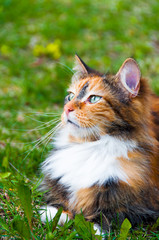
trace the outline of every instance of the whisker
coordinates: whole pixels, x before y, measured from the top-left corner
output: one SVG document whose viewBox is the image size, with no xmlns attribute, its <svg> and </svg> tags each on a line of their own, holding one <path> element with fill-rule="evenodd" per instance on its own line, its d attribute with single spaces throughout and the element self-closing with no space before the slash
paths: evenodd
<svg viewBox="0 0 159 240">
<path fill-rule="evenodd" d="M 100 136 L 99 131 L 95 125 L 91 126 L 93 127 L 93 129 L 91 128 L 90 130 L 97 141 L 98 138 L 99 139 Z M 96 131 L 95 132 L 95 130 L 96 130 Z"/>
<path fill-rule="evenodd" d="M 47 117 L 52 116 L 60 116 L 61 115 L 61 111 L 58 113 L 57 111 L 56 113 L 52 112 L 47 113 L 45 112 L 46 113 L 40 112 L 22 112 L 22 113 L 27 115 L 28 114 L 33 115 L 46 116 L 46 117 L 49 116 Z"/>
<path fill-rule="evenodd" d="M 45 146 L 46 146 L 55 133 L 56 133 L 61 126 L 61 125 L 57 126 L 56 125 L 56 129 L 55 127 L 52 132 L 51 131 L 50 136 L 48 136 L 45 142 L 46 143 Z"/>
<path fill-rule="evenodd" d="M 32 118 L 28 116 L 25 116 L 28 118 L 34 121 L 42 123 L 46 123 L 45 122 Z"/>
<path fill-rule="evenodd" d="M 69 72 L 67 71 L 69 74 L 70 72 L 74 74 L 74 71 L 69 67 L 63 63 L 59 62 L 56 63 L 59 64 L 63 66 L 64 68 L 65 66 L 65 69 L 69 70 Z"/>
<path fill-rule="evenodd" d="M 87 127 L 89 128 L 86 128 L 86 132 L 87 136 L 91 135 L 97 140 L 99 138 L 99 134 L 97 134 L 96 130 L 95 132 L 93 128 L 95 127 L 94 124 L 90 123 L 88 123 Z M 89 133 L 89 134 L 88 135 L 88 133 Z"/>
<path fill-rule="evenodd" d="M 44 123 L 39 126 L 33 129 L 9 129 L 13 131 L 17 131 L 30 132 L 40 130 L 51 126 L 61 120 L 58 119 L 53 119 L 47 122 L 42 122 Z"/>
<path fill-rule="evenodd" d="M 40 130 L 46 128 L 47 128 L 60 121 L 59 119 L 57 120 L 52 120 L 43 124 L 42 125 L 37 127 L 34 129 L 28 130 L 28 132 L 30 132 Z M 52 124 L 49 124 L 50 123 Z M 47 126 L 44 126 L 45 125 Z"/>
<path fill-rule="evenodd" d="M 38 142 L 28 151 L 27 150 L 28 153 L 23 160 L 24 161 L 29 155 L 36 147 L 41 145 L 42 143 L 46 143 L 45 142 L 48 138 L 50 135 L 51 133 L 53 137 L 53 134 L 52 134 L 56 129 L 58 125 L 56 127 L 52 129 L 46 134 L 45 135 L 45 136 L 36 141 Z M 59 129 L 61 125 L 61 124 L 60 122 L 59 125 Z"/>
</svg>

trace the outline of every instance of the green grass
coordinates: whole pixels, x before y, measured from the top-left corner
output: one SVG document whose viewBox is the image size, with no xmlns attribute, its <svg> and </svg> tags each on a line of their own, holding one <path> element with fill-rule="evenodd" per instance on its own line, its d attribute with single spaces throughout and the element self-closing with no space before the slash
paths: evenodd
<svg viewBox="0 0 159 240">
<path fill-rule="evenodd" d="M 141 67 L 142 75 L 150 79 L 150 84 L 154 92 L 159 93 L 159 19 L 158 15 L 159 9 L 159 0 L 133 0 L 103 0 L 99 1 L 85 0 L 62 0 L 58 1 L 50 0 L 0 0 L 0 127 L 0 165 L 1 171 L 0 176 L 1 210 L 0 208 L 1 223 L 0 236 L 6 236 L 6 239 L 68 239 L 76 239 L 80 236 L 85 240 L 89 229 L 88 225 L 85 229 L 85 238 L 77 226 L 77 220 L 68 222 L 64 226 L 57 229 L 52 227 L 57 223 L 42 224 L 37 210 L 43 203 L 42 197 L 36 189 L 42 177 L 40 171 L 40 164 L 45 158 L 52 146 L 45 143 L 35 147 L 35 141 L 41 138 L 55 125 L 54 123 L 37 127 L 57 117 L 44 113 L 54 113 L 62 111 L 63 99 L 72 74 L 71 70 L 76 52 L 92 67 L 105 72 L 116 72 L 127 57 L 134 57 Z M 159 231 L 151 226 L 145 226 L 128 233 L 129 239 L 159 239 Z M 18 186 L 31 190 L 31 218 L 27 217 L 23 201 L 18 193 Z M 115 229 L 109 235 L 109 239 L 117 239 L 120 233 L 120 229 Z M 42 114 L 31 114 L 39 111 Z"/>
</svg>

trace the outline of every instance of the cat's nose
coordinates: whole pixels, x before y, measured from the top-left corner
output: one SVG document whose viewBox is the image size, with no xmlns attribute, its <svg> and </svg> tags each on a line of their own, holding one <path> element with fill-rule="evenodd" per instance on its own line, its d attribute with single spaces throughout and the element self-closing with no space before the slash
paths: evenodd
<svg viewBox="0 0 159 240">
<path fill-rule="evenodd" d="M 67 116 L 68 116 L 69 112 L 75 111 L 74 110 L 74 109 L 72 105 L 65 105 L 64 110 Z"/>
</svg>

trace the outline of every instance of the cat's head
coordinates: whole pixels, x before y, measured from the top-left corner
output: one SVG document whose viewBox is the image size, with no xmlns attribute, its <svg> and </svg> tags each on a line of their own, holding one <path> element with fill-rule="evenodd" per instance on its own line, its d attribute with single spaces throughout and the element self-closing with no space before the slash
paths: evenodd
<svg viewBox="0 0 159 240">
<path fill-rule="evenodd" d="M 140 98 L 144 97 L 142 93 L 140 95 L 140 83 L 141 75 L 139 67 L 135 60 L 128 58 L 123 64 L 117 73 L 118 74 L 112 75 L 102 74 L 90 68 L 76 55 L 76 65 L 75 69 L 76 71 L 72 79 L 72 82 L 68 90 L 68 94 L 65 99 L 64 111 L 61 118 L 63 126 L 67 128 L 70 138 L 73 141 L 83 142 L 84 141 L 93 141 L 98 139 L 102 136 L 108 134 L 117 136 L 125 134 L 128 136 L 135 126 L 134 125 L 133 118 L 137 123 L 139 121 L 142 110 L 142 102 Z"/>
</svg>

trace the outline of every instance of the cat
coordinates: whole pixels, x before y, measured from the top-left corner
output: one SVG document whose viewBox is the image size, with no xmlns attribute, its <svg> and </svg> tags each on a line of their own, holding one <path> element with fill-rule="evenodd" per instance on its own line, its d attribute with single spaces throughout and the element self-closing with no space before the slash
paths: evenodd
<svg viewBox="0 0 159 240">
<path fill-rule="evenodd" d="M 155 96 L 149 88 L 147 79 L 141 77 L 141 73 L 138 65 L 134 59 L 128 58 L 122 65 L 116 75 L 103 74 L 87 66 L 77 54 L 75 72 L 64 103 L 64 110 L 61 117 L 61 128 L 57 134 L 54 143 L 54 149 L 42 165 L 42 170 L 44 177 L 41 187 L 45 193 L 45 197 L 47 206 L 42 207 L 41 214 L 42 221 L 51 220 L 55 215 L 59 207 L 63 206 L 63 212 L 60 219 L 60 224 L 68 219 L 72 219 L 77 214 L 82 212 L 86 220 L 94 222 L 97 234 L 101 234 L 101 214 L 102 216 L 102 233 L 110 228 L 112 221 L 118 221 L 119 225 L 127 217 L 134 227 L 140 223 L 149 223 L 156 220 L 159 216 L 159 97 Z"/>
</svg>

